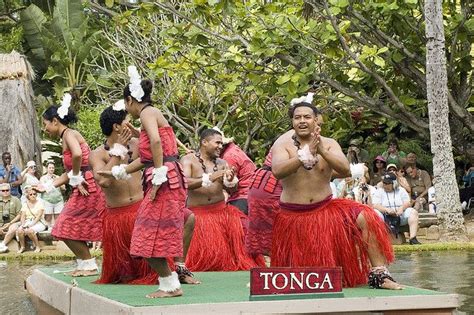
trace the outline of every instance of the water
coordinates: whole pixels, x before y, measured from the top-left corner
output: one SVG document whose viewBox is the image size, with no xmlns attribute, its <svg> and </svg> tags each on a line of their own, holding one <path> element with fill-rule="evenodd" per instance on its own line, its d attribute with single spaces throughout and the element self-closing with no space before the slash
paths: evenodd
<svg viewBox="0 0 474 315">
<path fill-rule="evenodd" d="M 418 252 L 403 254 L 397 254 L 397 262 L 390 267 L 392 274 L 397 281 L 403 284 L 450 293 L 456 293 L 460 295 L 462 303 L 459 314 L 469 314 L 474 313 L 474 251 L 444 251 L 442 252 Z M 24 289 L 24 281 L 32 272 L 35 268 L 56 263 L 44 261 L 41 265 L 32 262 L 0 262 L 0 286 L 2 293 L 0 297 L 0 314 L 37 314 L 28 294 Z"/>
</svg>

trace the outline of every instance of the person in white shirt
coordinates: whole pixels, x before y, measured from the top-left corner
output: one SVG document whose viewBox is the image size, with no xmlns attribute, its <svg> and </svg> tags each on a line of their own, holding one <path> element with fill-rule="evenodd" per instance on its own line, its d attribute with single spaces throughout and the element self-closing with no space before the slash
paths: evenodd
<svg viewBox="0 0 474 315">
<path fill-rule="evenodd" d="M 399 186 L 394 174 L 388 173 L 382 177 L 383 189 L 378 189 L 374 195 L 373 202 L 373 207 L 383 213 L 385 217 L 390 216 L 394 217 L 398 216 L 400 219 L 400 227 L 408 224 L 409 228 L 410 238 L 409 243 L 412 245 L 417 245 L 422 244 L 417 240 L 416 236 L 418 228 L 418 213 L 414 208 L 410 207 L 411 201 L 409 196 L 405 189 Z"/>
<path fill-rule="evenodd" d="M 52 227 L 57 218 L 62 210 L 64 206 L 64 202 L 61 190 L 65 187 L 63 186 L 59 187 L 54 187 L 51 191 L 42 193 L 42 198 L 44 205 L 44 216 L 45 220 L 49 227 Z M 46 185 L 53 182 L 59 176 L 55 174 L 55 166 L 54 162 L 48 162 L 47 167 L 47 174 L 43 175 L 40 179 L 41 184 Z"/>
</svg>

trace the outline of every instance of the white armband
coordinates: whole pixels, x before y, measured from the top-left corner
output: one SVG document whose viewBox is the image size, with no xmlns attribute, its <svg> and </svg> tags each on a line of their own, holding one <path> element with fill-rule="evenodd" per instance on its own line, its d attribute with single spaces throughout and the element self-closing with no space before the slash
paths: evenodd
<svg viewBox="0 0 474 315">
<path fill-rule="evenodd" d="M 237 177 L 238 176 L 234 176 L 234 177 L 232 181 L 228 181 L 227 178 L 228 177 L 224 175 L 223 182 L 224 186 L 228 188 L 232 188 L 236 187 L 239 181 Z"/>
<path fill-rule="evenodd" d="M 69 185 L 73 187 L 75 187 L 81 184 L 84 180 L 83 175 L 82 177 L 82 172 L 78 172 L 80 173 L 76 175 L 74 175 L 72 169 L 71 171 L 67 173 L 67 175 L 69 179 Z"/>
<path fill-rule="evenodd" d="M 212 181 L 210 179 L 211 174 L 205 173 L 203 173 L 202 178 L 202 187 L 210 187 L 212 185 Z"/>
<path fill-rule="evenodd" d="M 304 167 L 307 169 L 311 169 L 318 161 L 317 157 L 313 156 L 310 151 L 308 144 L 304 145 L 302 149 L 297 150 L 298 159 L 302 162 Z"/>
<path fill-rule="evenodd" d="M 167 177 L 168 167 L 164 165 L 158 168 L 154 168 L 152 172 L 153 175 L 152 180 L 152 184 L 155 186 L 161 185 L 169 179 Z"/>
<path fill-rule="evenodd" d="M 127 173 L 125 168 L 126 168 L 127 165 L 126 164 L 122 164 L 117 166 L 117 165 L 112 167 L 111 172 L 115 179 L 118 180 L 123 180 L 127 179 L 131 177 L 131 175 Z"/>
<path fill-rule="evenodd" d="M 122 158 L 120 159 L 125 159 L 126 156 L 128 152 L 128 149 L 124 146 L 118 143 L 113 144 L 113 148 L 109 150 L 109 155 L 112 156 L 116 156 Z"/>
</svg>

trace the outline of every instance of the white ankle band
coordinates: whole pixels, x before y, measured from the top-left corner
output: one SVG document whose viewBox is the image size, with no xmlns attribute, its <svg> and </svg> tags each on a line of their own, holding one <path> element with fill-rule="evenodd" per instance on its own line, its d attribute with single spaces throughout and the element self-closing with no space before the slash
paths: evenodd
<svg viewBox="0 0 474 315">
<path fill-rule="evenodd" d="M 180 288 L 181 287 L 178 276 L 176 272 L 172 272 L 170 276 L 166 277 L 159 277 L 159 282 L 160 282 L 159 286 L 159 290 L 166 292 L 173 292 Z"/>
</svg>

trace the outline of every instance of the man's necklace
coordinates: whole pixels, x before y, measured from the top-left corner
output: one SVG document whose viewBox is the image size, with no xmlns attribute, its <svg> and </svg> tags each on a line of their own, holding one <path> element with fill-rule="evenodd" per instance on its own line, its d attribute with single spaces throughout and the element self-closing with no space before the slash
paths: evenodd
<svg viewBox="0 0 474 315">
<path fill-rule="evenodd" d="M 207 173 L 207 169 L 203 159 L 200 153 L 201 152 L 196 152 L 195 155 L 198 159 L 201 164 L 202 168 L 204 173 Z M 218 171 L 217 162 L 217 158 L 215 158 L 211 160 L 213 162 L 214 166 L 213 168 L 213 172 L 217 172 Z"/>
<path fill-rule="evenodd" d="M 296 133 L 292 135 L 293 144 L 295 145 L 298 151 L 301 150 L 301 144 L 300 142 L 297 138 Z M 310 167 L 309 166 L 303 165 L 303 166 L 306 170 L 310 170 L 313 169 L 314 165 Z M 318 161 L 318 157 L 316 155 L 316 161 Z"/>
<path fill-rule="evenodd" d="M 127 162 L 128 162 L 129 165 L 132 161 L 133 163 L 133 159 L 132 157 L 133 153 L 130 148 L 129 144 L 127 144 L 126 148 L 128 149 L 127 153 L 129 157 Z M 107 138 L 104 142 L 104 149 L 107 151 L 111 150 L 110 149 L 110 147 L 107 142 Z"/>
</svg>

